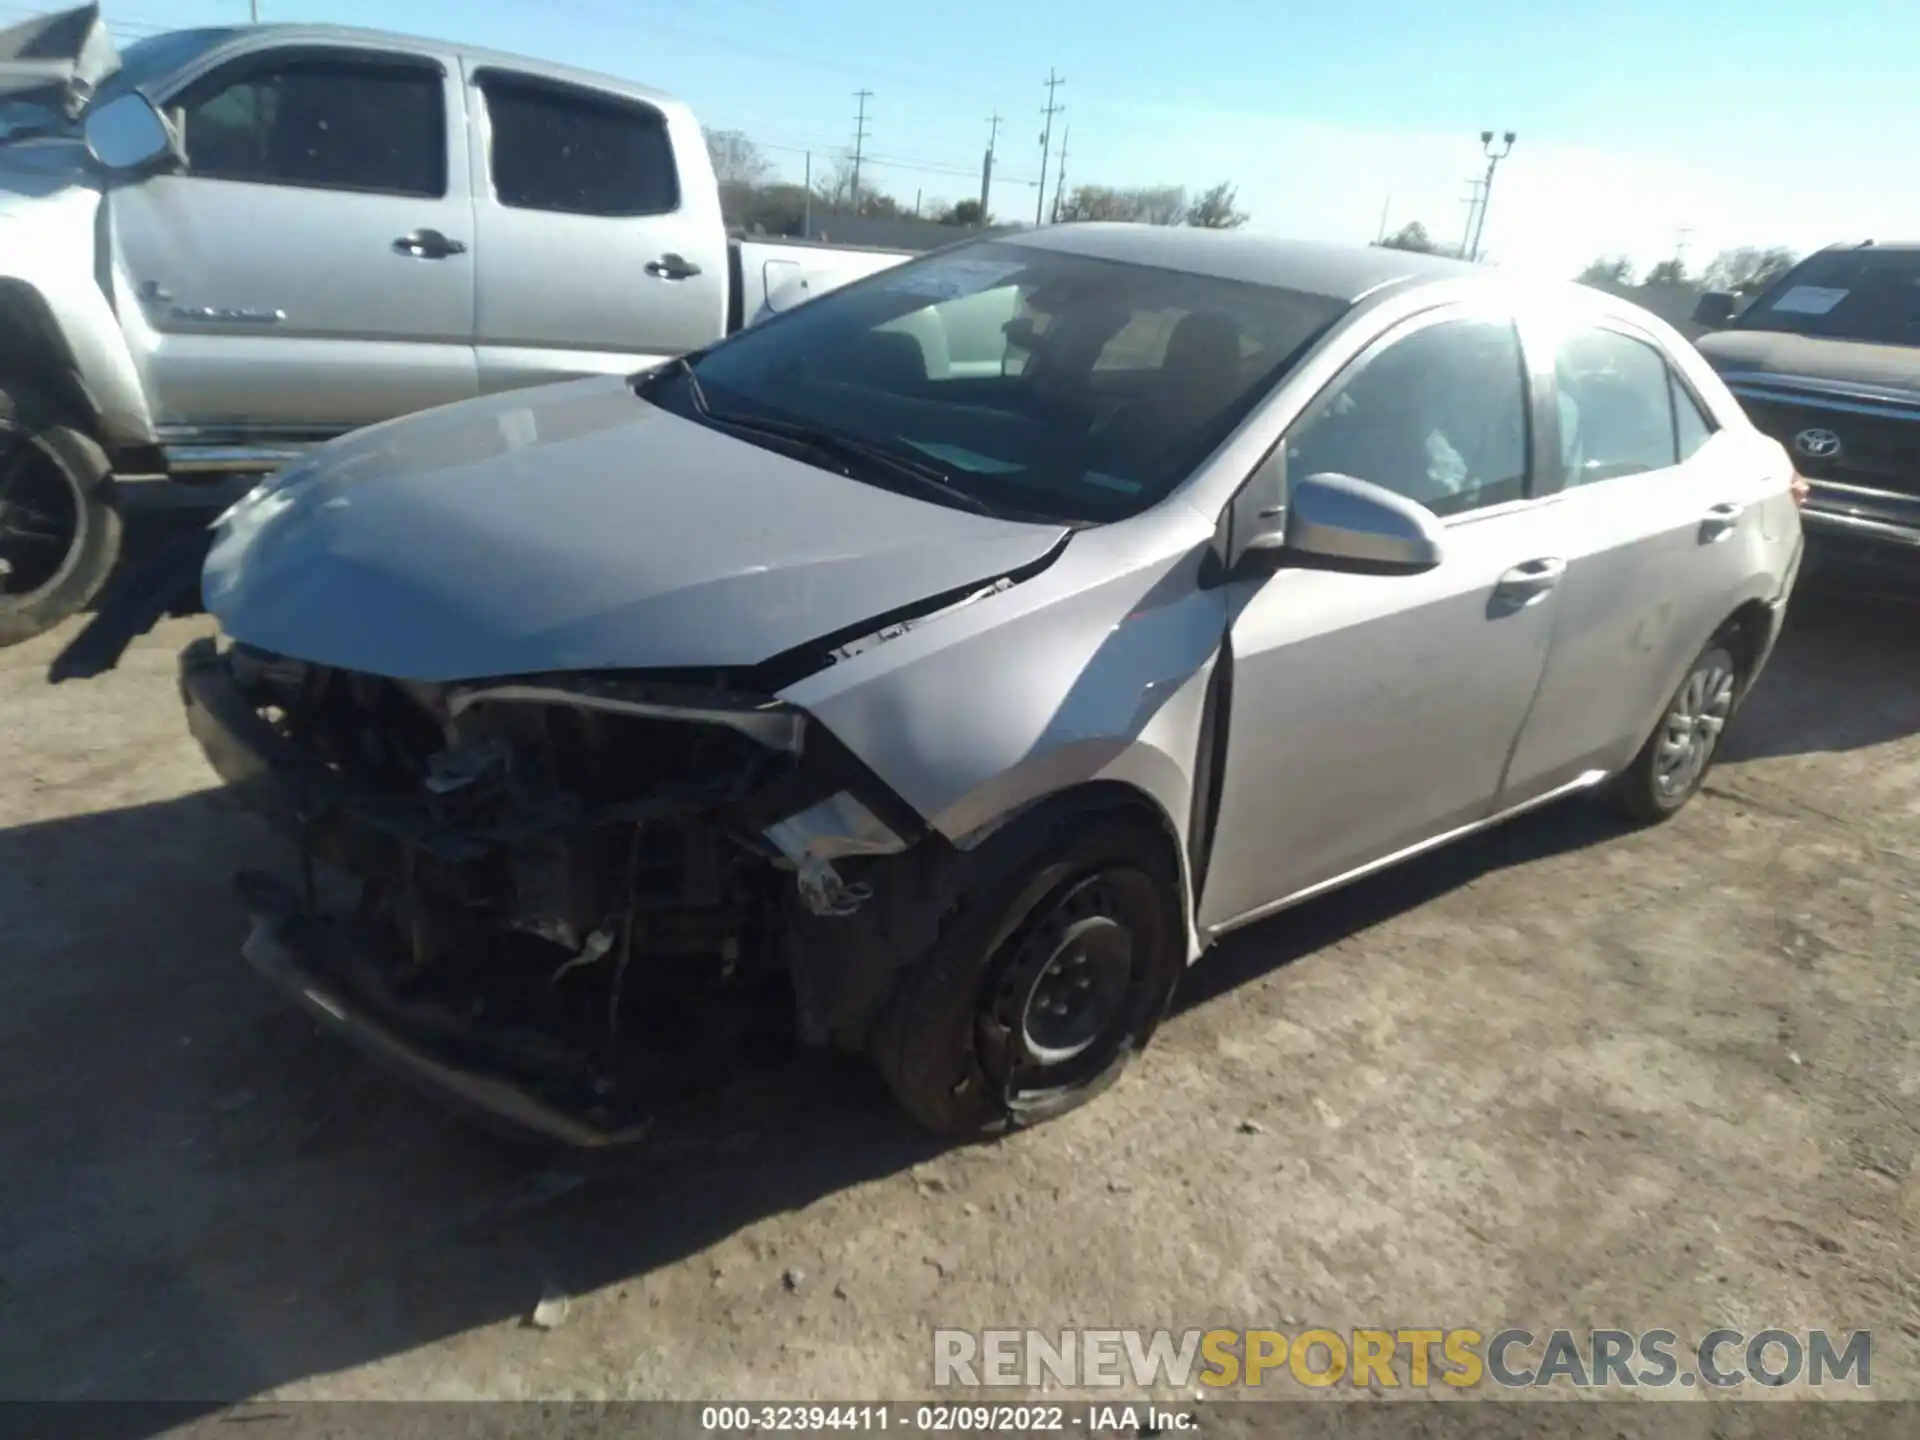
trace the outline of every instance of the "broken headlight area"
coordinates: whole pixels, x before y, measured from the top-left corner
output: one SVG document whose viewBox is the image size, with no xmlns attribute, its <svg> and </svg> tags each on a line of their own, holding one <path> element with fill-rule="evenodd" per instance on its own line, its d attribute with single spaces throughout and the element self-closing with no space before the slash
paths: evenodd
<svg viewBox="0 0 1920 1440">
<path fill-rule="evenodd" d="M 784 1054 L 794 1032 L 795 958 L 874 897 L 876 858 L 906 850 L 919 838 L 918 819 L 874 785 L 832 737 L 791 707 L 691 681 L 582 676 L 446 685 L 397 682 L 204 641 L 181 662 L 191 720 L 217 769 L 243 791 L 265 775 L 310 870 L 291 927 L 321 924 L 311 860 L 355 881 L 347 914 L 328 917 L 329 941 L 304 947 L 299 961 L 352 1004 L 444 1062 L 525 1088 L 555 1108 L 615 1125 L 624 1109 L 686 1087 L 706 1089 L 751 1054 Z"/>
</svg>

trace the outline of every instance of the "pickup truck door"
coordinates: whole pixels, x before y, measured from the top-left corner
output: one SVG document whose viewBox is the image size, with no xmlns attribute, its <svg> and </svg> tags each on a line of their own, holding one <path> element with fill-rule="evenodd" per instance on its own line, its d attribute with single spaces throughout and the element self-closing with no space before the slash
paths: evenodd
<svg viewBox="0 0 1920 1440">
<path fill-rule="evenodd" d="M 710 344 L 727 333 L 729 301 L 728 252 L 716 185 L 699 128 L 684 109 L 483 63 L 467 68 L 468 104 L 475 118 L 469 141 L 477 243 L 477 353 L 481 389 L 491 391 L 587 374 L 617 373 Z"/>
<path fill-rule="evenodd" d="M 170 441 L 323 436 L 477 393 L 473 350 L 473 214 L 464 155 L 465 120 L 457 59 L 425 50 L 303 44 L 221 51 L 159 98 L 180 123 L 189 160 L 184 172 L 158 175 L 113 190 L 107 207 L 125 327 L 164 432 Z"/>
</svg>

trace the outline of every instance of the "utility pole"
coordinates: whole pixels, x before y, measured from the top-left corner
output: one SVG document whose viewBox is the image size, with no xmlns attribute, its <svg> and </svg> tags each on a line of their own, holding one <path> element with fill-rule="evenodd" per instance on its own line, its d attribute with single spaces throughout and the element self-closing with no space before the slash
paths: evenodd
<svg viewBox="0 0 1920 1440">
<path fill-rule="evenodd" d="M 1458 253 L 1462 259 L 1468 258 L 1478 210 L 1482 200 L 1484 183 L 1478 176 L 1469 180 L 1469 195 L 1462 200 L 1468 209 L 1463 239 Z"/>
<path fill-rule="evenodd" d="M 996 111 L 990 118 L 990 131 L 989 142 L 985 153 L 979 202 L 980 208 L 981 225 L 985 227 L 990 210 L 990 192 L 998 126 L 1002 122 Z"/>
<path fill-rule="evenodd" d="M 1675 257 L 1684 275 L 1686 255 L 1693 231 L 1691 227 L 1681 226 L 1676 229 L 1675 244 Z"/>
<path fill-rule="evenodd" d="M 1481 132 L 1481 141 L 1488 164 L 1480 200 L 1478 219 L 1474 229 L 1469 259 L 1479 260 L 1484 227 L 1490 203 L 1492 185 L 1497 165 L 1509 155 L 1517 137 L 1515 131 L 1505 131 L 1502 137 L 1504 148 L 1497 151 L 1493 148 L 1494 132 L 1488 130 Z"/>
<path fill-rule="evenodd" d="M 258 0 L 250 0 L 250 19 L 251 23 L 257 25 L 259 22 L 259 5 Z"/>
<path fill-rule="evenodd" d="M 1390 194 L 1384 198 L 1380 222 L 1375 244 L 1379 246 L 1384 240 L 1386 235 L 1391 202 Z"/>
<path fill-rule="evenodd" d="M 858 105 L 852 162 L 852 212 L 857 215 L 861 212 L 861 193 L 860 178 L 864 141 L 868 136 L 866 116 L 866 105 L 873 92 L 863 89 L 855 93 Z"/>
<path fill-rule="evenodd" d="M 1055 104 L 1054 96 L 1058 86 L 1065 83 L 1063 77 L 1058 77 L 1050 67 L 1048 79 L 1045 83 L 1048 91 L 1048 102 L 1042 113 L 1045 117 L 1045 128 L 1041 136 L 1042 154 L 1036 206 L 1035 226 L 1043 224 L 1045 214 L 1046 168 L 1050 150 L 1051 130 L 1054 115 L 1066 108 Z"/>
<path fill-rule="evenodd" d="M 1062 145 L 1059 153 L 1052 213 L 1052 223 L 1059 223 L 1062 199 L 1064 192 L 1064 181 L 1071 129 L 1069 124 L 1063 131 Z"/>
<path fill-rule="evenodd" d="M 804 166 L 803 235 L 804 239 L 811 239 L 811 209 L 812 193 L 811 170 L 811 153 L 810 149 L 805 152 Z"/>
</svg>

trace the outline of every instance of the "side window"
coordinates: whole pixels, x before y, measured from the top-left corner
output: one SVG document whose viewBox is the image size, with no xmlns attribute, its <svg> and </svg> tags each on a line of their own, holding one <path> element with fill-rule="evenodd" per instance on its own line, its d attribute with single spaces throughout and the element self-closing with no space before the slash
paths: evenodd
<svg viewBox="0 0 1920 1440">
<path fill-rule="evenodd" d="M 1674 373 L 1670 373 L 1670 383 L 1676 426 L 1678 460 L 1684 462 L 1692 457 L 1711 437 L 1717 428 L 1689 387 Z"/>
<path fill-rule="evenodd" d="M 1312 403 L 1287 438 L 1287 473 L 1292 478 L 1330 471 L 1377 483 L 1446 516 L 1525 498 L 1528 478 L 1527 392 L 1521 348 L 1511 324 L 1462 317 L 1429 325 L 1367 357 Z"/>
<path fill-rule="evenodd" d="M 446 194 L 447 136 L 443 77 L 437 65 L 395 57 L 311 53 L 247 58 L 197 83 L 177 101 L 191 176 L 308 188 L 426 197 Z"/>
<path fill-rule="evenodd" d="M 650 108 L 517 76 L 492 71 L 479 78 L 491 124 L 491 177 L 498 202 L 507 207 L 601 217 L 631 217 L 668 213 L 679 207 L 679 191 L 671 141 L 664 118 Z"/>
<path fill-rule="evenodd" d="M 1564 340 L 1556 354 L 1556 374 L 1560 397 L 1563 458 L 1570 487 L 1672 467 L 1679 456 L 1672 377 L 1666 359 L 1650 344 L 1610 330 L 1589 327 Z"/>
</svg>

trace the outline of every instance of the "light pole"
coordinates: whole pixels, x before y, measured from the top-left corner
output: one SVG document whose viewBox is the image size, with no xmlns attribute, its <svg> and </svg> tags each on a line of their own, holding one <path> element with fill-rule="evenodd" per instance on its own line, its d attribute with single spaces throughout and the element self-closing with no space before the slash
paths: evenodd
<svg viewBox="0 0 1920 1440">
<path fill-rule="evenodd" d="M 1494 149 L 1494 131 L 1488 130 L 1481 132 L 1483 151 L 1488 161 L 1486 176 L 1481 191 L 1479 217 L 1474 229 L 1469 259 L 1479 260 L 1481 242 L 1490 201 L 1494 175 L 1498 164 L 1510 154 L 1517 136 L 1515 131 L 1505 131 L 1502 137 L 1503 149 Z"/>
</svg>

